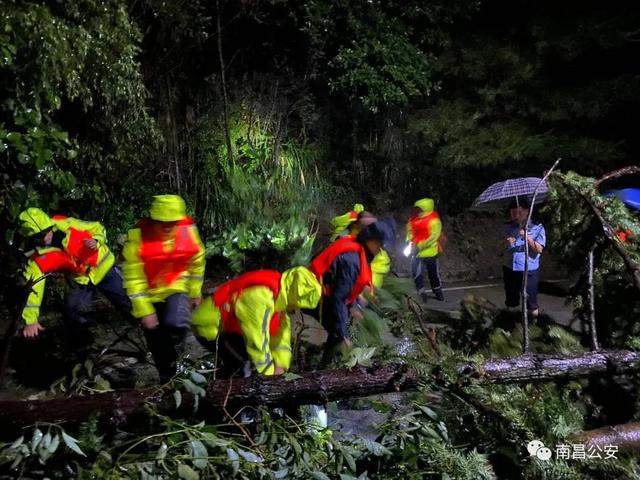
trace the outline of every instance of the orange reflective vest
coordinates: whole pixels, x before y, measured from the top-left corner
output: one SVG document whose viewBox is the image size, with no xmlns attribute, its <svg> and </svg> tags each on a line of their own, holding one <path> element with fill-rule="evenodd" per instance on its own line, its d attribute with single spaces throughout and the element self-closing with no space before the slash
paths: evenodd
<svg viewBox="0 0 640 480">
<path fill-rule="evenodd" d="M 219 286 L 213 294 L 213 302 L 219 309 L 221 313 L 222 323 L 222 330 L 226 333 L 231 333 L 242 335 L 242 331 L 238 319 L 235 314 L 235 301 L 244 290 L 248 288 L 259 286 L 265 287 L 272 291 L 275 300 L 277 298 L 280 290 L 281 273 L 271 270 L 258 270 L 245 273 Z M 270 320 L 269 327 L 270 336 L 275 336 L 279 330 L 281 322 L 279 316 L 279 312 L 274 312 Z"/>
<path fill-rule="evenodd" d="M 60 272 L 64 272 L 79 275 L 85 275 L 90 268 L 97 266 L 98 254 L 98 250 L 93 250 L 89 248 L 84 244 L 84 240 L 93 238 L 90 233 L 73 228 L 69 228 L 67 240 L 67 245 L 61 249 L 54 250 L 41 254 L 36 253 L 31 258 L 38 266 L 43 273 Z M 54 220 L 65 220 L 67 217 L 63 215 L 56 215 L 51 218 Z"/>
<path fill-rule="evenodd" d="M 93 267 L 97 266 L 98 258 L 98 249 L 93 250 L 89 248 L 84 244 L 84 240 L 93 238 L 90 233 L 70 227 L 66 251 L 80 263 Z M 54 215 L 51 220 L 64 220 L 69 217 L 63 215 Z"/>
<path fill-rule="evenodd" d="M 82 275 L 86 274 L 88 266 L 76 262 L 74 258 L 65 251 L 60 249 L 56 249 L 42 254 L 35 253 L 31 258 L 38 266 L 43 274 L 55 272 L 68 273 L 76 275 Z"/>
<path fill-rule="evenodd" d="M 167 286 L 174 282 L 187 268 L 192 258 L 199 253 L 200 248 L 189 232 L 194 222 L 189 216 L 176 224 L 173 242 L 172 251 L 164 251 L 164 240 L 153 227 L 154 221 L 147 219 L 142 219 L 139 223 L 141 235 L 140 257 L 144 265 L 144 271 L 149 287 L 154 288 L 161 286 Z"/>
<path fill-rule="evenodd" d="M 439 220 L 440 218 L 439 214 L 435 211 L 434 211 L 424 216 L 414 216 L 410 219 L 410 223 L 412 236 L 412 242 L 416 245 L 423 241 L 427 240 L 430 236 L 431 232 L 431 228 L 430 224 L 432 220 Z M 438 250 L 441 251 L 440 239 L 438 241 Z"/>
<path fill-rule="evenodd" d="M 366 258 L 365 248 L 351 236 L 346 236 L 337 240 L 330 245 L 323 251 L 311 262 L 310 269 L 316 276 L 321 284 L 323 283 L 323 276 L 330 268 L 336 257 L 344 253 L 351 252 L 358 252 L 360 261 L 360 270 L 359 274 L 347 300 L 347 304 L 353 303 L 367 286 L 371 286 L 372 282 L 372 274 L 370 266 Z M 323 284 L 323 293 L 326 297 L 331 294 L 331 290 L 329 286 Z"/>
</svg>

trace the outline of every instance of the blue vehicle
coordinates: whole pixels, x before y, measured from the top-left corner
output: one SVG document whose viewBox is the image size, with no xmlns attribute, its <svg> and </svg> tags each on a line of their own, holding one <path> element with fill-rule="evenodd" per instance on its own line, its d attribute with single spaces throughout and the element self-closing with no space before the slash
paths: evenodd
<svg viewBox="0 0 640 480">
<path fill-rule="evenodd" d="M 611 197 L 616 197 L 622 201 L 626 206 L 635 210 L 640 210 L 640 188 L 624 188 L 626 189 L 611 190 L 604 193 L 604 196 Z"/>
</svg>

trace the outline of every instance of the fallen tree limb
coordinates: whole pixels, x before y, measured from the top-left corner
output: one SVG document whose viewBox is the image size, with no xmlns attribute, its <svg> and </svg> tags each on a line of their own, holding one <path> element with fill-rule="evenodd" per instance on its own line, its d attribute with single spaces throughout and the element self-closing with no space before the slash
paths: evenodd
<svg viewBox="0 0 640 480">
<path fill-rule="evenodd" d="M 298 378 L 287 380 L 284 376 L 264 377 L 260 376 L 238 379 L 226 379 L 211 381 L 206 390 L 206 396 L 201 402 L 201 410 L 213 412 L 236 406 L 285 406 L 323 403 L 340 399 L 413 389 L 417 386 L 418 374 L 402 365 L 388 365 L 383 367 L 330 370 L 301 373 Z M 37 422 L 76 422 L 84 420 L 92 414 L 108 416 L 110 422 L 117 424 L 143 409 L 144 405 L 148 402 L 159 406 L 161 411 L 170 411 L 174 406 L 172 392 L 156 389 L 122 390 L 85 396 L 25 401 L 0 401 L 0 432 L 12 431 Z M 184 405 L 189 406 L 190 400 L 186 397 Z"/>
<path fill-rule="evenodd" d="M 598 179 L 593 183 L 597 189 L 602 183 L 611 179 L 618 178 L 628 175 L 635 175 L 640 174 L 640 167 L 636 166 L 628 166 L 608 173 L 604 175 Z"/>
<path fill-rule="evenodd" d="M 640 452 L 640 423 L 635 422 L 621 425 L 606 426 L 598 429 L 583 431 L 571 438 L 571 442 L 596 447 L 602 451 L 607 446 L 613 446 L 617 447 L 619 451 L 631 451 Z"/>
<path fill-rule="evenodd" d="M 554 380 L 560 378 L 577 378 L 597 374 L 605 374 L 609 375 L 627 373 L 640 370 L 640 352 L 621 350 L 602 350 L 594 352 L 590 352 L 578 355 L 564 356 L 558 354 L 548 355 L 528 355 L 488 360 L 481 365 L 470 364 L 460 365 L 459 373 L 475 376 L 486 379 L 494 383 L 519 383 Z"/>
<path fill-rule="evenodd" d="M 201 412 L 214 412 L 241 406 L 293 406 L 309 404 L 321 404 L 329 401 L 416 389 L 420 375 L 405 365 L 387 365 L 382 367 L 329 370 L 302 373 L 297 378 L 288 380 L 284 376 L 270 377 L 257 376 L 240 379 L 227 379 L 211 381 L 207 387 L 205 397 L 201 402 Z M 172 392 L 155 388 L 142 390 L 123 390 L 86 396 L 25 401 L 0 401 L 0 432 L 11 431 L 39 422 L 77 422 L 85 419 L 92 414 L 107 416 L 109 421 L 116 424 L 141 411 L 147 402 L 159 406 L 160 411 L 169 412 L 174 409 Z M 460 374 L 479 378 L 495 383 L 519 383 L 556 380 L 562 378 L 577 378 L 592 375 L 612 375 L 640 371 L 640 352 L 603 350 L 570 356 L 548 355 L 532 355 L 488 360 L 481 364 L 464 364 L 457 367 Z M 184 409 L 192 404 L 185 394 Z"/>
<path fill-rule="evenodd" d="M 626 250 L 615 234 L 615 230 L 605 218 L 602 212 L 587 195 L 574 186 L 564 181 L 564 184 L 580 197 L 590 209 L 601 225 L 604 236 L 612 247 L 621 258 L 627 270 L 631 276 L 635 287 L 640 291 L 640 266 L 631 257 Z"/>
</svg>

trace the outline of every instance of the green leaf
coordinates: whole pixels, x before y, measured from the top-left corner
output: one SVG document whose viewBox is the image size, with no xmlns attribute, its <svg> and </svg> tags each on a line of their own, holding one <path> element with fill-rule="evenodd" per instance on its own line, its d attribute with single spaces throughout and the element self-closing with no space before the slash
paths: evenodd
<svg viewBox="0 0 640 480">
<path fill-rule="evenodd" d="M 191 380 L 187 379 L 182 379 L 182 382 L 185 387 L 186 390 L 196 396 L 205 396 L 206 392 L 203 388 L 193 383 Z"/>
<path fill-rule="evenodd" d="M 57 449 L 60 443 L 60 438 L 57 434 L 53 436 L 53 437 L 50 444 L 49 444 L 47 448 L 50 453 L 53 454 Z"/>
<path fill-rule="evenodd" d="M 87 372 L 87 375 L 90 377 L 94 376 L 93 375 L 93 362 L 91 359 L 87 359 L 84 363 L 84 366 Z"/>
<path fill-rule="evenodd" d="M 167 452 L 168 448 L 166 444 L 167 443 L 162 442 L 156 454 L 156 461 L 161 461 L 165 459 L 166 457 Z"/>
<path fill-rule="evenodd" d="M 341 450 L 344 459 L 345 459 L 350 470 L 355 473 L 357 468 L 356 463 L 353 457 L 349 452 L 344 449 Z"/>
<path fill-rule="evenodd" d="M 291 372 L 287 372 L 283 374 L 283 377 L 287 382 L 295 380 L 302 378 L 302 376 Z"/>
<path fill-rule="evenodd" d="M 391 411 L 392 410 L 392 406 L 385 402 L 381 401 L 371 401 L 371 406 L 375 412 L 380 413 L 387 413 Z"/>
<path fill-rule="evenodd" d="M 24 435 L 22 435 L 12 443 L 9 448 L 12 449 L 18 448 L 19 446 L 23 444 L 24 440 Z"/>
<path fill-rule="evenodd" d="M 179 478 L 186 480 L 199 480 L 199 473 L 186 464 L 179 464 L 177 470 Z"/>
<path fill-rule="evenodd" d="M 202 433 L 202 440 L 208 445 L 213 448 L 226 448 L 230 442 L 219 437 L 214 434 L 209 432 Z"/>
<path fill-rule="evenodd" d="M 201 384 L 207 383 L 207 381 L 206 377 L 199 373 L 195 371 L 190 372 L 190 377 L 193 382 Z"/>
<path fill-rule="evenodd" d="M 278 480 L 282 479 L 287 478 L 289 471 L 288 467 L 283 469 L 279 470 L 274 472 L 273 474 L 275 479 Z"/>
<path fill-rule="evenodd" d="M 177 410 L 180 406 L 182 402 L 182 395 L 180 391 L 179 390 L 175 390 L 173 394 L 175 402 L 175 407 Z"/>
<path fill-rule="evenodd" d="M 302 449 L 299 443 L 292 434 L 289 437 L 289 442 L 297 455 L 300 456 L 302 453 Z"/>
<path fill-rule="evenodd" d="M 261 457 L 257 455 L 252 452 L 243 450 L 239 448 L 238 449 L 238 454 L 247 461 L 251 463 L 260 463 L 264 461 L 265 460 Z"/>
<path fill-rule="evenodd" d="M 42 440 L 44 436 L 43 432 L 39 429 L 35 428 L 33 433 L 31 442 L 30 446 L 32 454 L 33 453 L 35 453 L 37 448 L 39 444 Z"/>
<path fill-rule="evenodd" d="M 53 130 L 51 133 L 52 136 L 58 140 L 62 141 L 66 143 L 70 143 L 69 142 L 68 132 L 60 130 Z"/>
<path fill-rule="evenodd" d="M 21 144 L 22 142 L 22 136 L 20 133 L 16 132 L 9 132 L 5 137 L 10 143 L 15 144 Z"/>
<path fill-rule="evenodd" d="M 377 456 L 392 455 L 392 452 L 381 444 L 377 442 L 366 439 L 362 440 L 364 446 L 368 450 L 373 454 Z"/>
<path fill-rule="evenodd" d="M 429 417 L 434 420 L 438 420 L 438 416 L 437 413 L 427 406 L 416 404 L 416 407 L 424 413 Z"/>
<path fill-rule="evenodd" d="M 330 480 L 330 479 L 327 475 L 320 471 L 314 471 L 312 474 L 312 475 L 315 480 Z"/>
<path fill-rule="evenodd" d="M 206 448 L 202 442 L 198 440 L 191 440 L 189 443 L 189 449 L 193 464 L 197 468 L 201 470 L 207 467 L 208 463 L 208 453 Z"/>
<path fill-rule="evenodd" d="M 69 448 L 73 451 L 82 456 L 86 456 L 85 454 L 80 448 L 77 443 L 77 439 L 74 438 L 67 434 L 66 432 L 62 431 L 62 437 L 64 442 L 67 446 Z"/>
<path fill-rule="evenodd" d="M 240 462 L 239 457 L 236 451 L 230 448 L 227 448 L 226 452 L 228 457 L 231 462 L 232 470 L 234 475 L 239 472 Z"/>
<path fill-rule="evenodd" d="M 347 357 L 345 364 L 348 368 L 351 368 L 358 364 L 365 366 L 370 366 L 372 362 L 370 361 L 375 353 L 376 349 L 375 347 L 364 348 L 362 347 L 355 347 L 348 352 Z"/>
</svg>

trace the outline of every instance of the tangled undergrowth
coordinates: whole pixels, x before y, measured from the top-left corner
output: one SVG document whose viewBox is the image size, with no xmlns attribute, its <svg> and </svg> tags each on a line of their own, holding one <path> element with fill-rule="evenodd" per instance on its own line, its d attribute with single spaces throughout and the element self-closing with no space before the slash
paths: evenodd
<svg viewBox="0 0 640 480">
<path fill-rule="evenodd" d="M 5 478 L 156 479 L 236 478 L 241 479 L 418 479 L 569 478 L 638 478 L 636 458 L 620 454 L 609 460 L 561 460 L 543 461 L 528 455 L 525 448 L 530 439 L 539 439 L 546 445 L 559 445 L 592 422 L 595 407 L 587 392 L 588 380 L 520 385 L 497 385 L 459 374 L 457 367 L 461 362 L 480 362 L 489 355 L 512 354 L 519 348 L 518 327 L 494 329 L 484 320 L 497 318 L 492 306 L 471 296 L 465 300 L 462 317 L 454 327 L 436 335 L 407 294 L 408 285 L 401 279 L 392 279 L 362 320 L 352 326 L 358 344 L 354 353 L 343 360 L 350 365 L 404 361 L 421 373 L 418 391 L 347 402 L 356 410 L 373 410 L 384 415 L 384 421 L 373 426 L 377 434 L 372 436 L 342 435 L 334 424 L 325 429 L 302 411 L 283 411 L 279 409 L 246 409 L 214 417 L 196 402 L 192 415 L 171 414 L 147 404 L 144 422 L 113 429 L 93 417 L 76 429 L 59 425 L 37 424 L 0 451 Z M 186 394 L 199 400 L 213 371 L 204 361 L 193 363 L 171 383 L 177 408 Z M 532 330 L 532 347 L 541 351 L 576 351 L 582 348 L 574 335 L 555 326 L 539 326 Z M 410 341 L 410 348 L 398 348 L 398 339 L 390 332 L 402 330 Z M 453 348 L 453 339 L 460 341 L 463 325 L 467 327 L 466 347 Z M 478 338 L 490 340 L 481 348 Z M 295 381 L 297 375 L 291 374 L 288 380 Z"/>
</svg>

